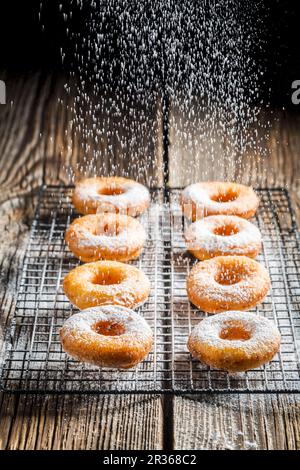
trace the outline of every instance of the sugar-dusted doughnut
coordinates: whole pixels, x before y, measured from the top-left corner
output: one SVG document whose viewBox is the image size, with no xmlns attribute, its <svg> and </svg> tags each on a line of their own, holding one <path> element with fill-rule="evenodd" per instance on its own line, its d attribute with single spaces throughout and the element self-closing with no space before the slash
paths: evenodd
<svg viewBox="0 0 300 470">
<path fill-rule="evenodd" d="M 243 256 L 220 256 L 197 263 L 192 269 L 187 280 L 187 291 L 189 300 L 201 310 L 210 313 L 217 313 L 230 310 L 246 310 L 255 306 L 263 300 L 269 291 L 270 285 L 270 279 L 267 270 L 258 262 L 250 258 Z"/>
<path fill-rule="evenodd" d="M 215 216 L 209 216 L 192 223 L 185 232 L 185 240 L 187 248 L 197 259 L 204 260 L 218 256 L 239 255 L 243 255 L 254 258 L 259 254 L 262 244 L 262 239 L 259 229 L 253 224 L 247 220 L 237 216 L 217 215 Z"/>
<path fill-rule="evenodd" d="M 145 319 L 135 312 L 129 309 L 120 306 L 108 305 L 107 306 L 95 307 L 87 309 L 79 313 L 72 315 L 64 324 L 60 331 L 60 338 L 63 349 L 68 354 L 79 361 L 86 362 L 101 367 L 123 368 L 125 369 L 133 367 L 144 359 L 146 355 L 150 352 L 153 342 L 153 336 L 150 328 Z"/>
<path fill-rule="evenodd" d="M 270 361 L 279 350 L 281 338 L 278 329 L 274 323 L 266 318 L 258 315 L 247 312 L 236 312 L 232 311 L 209 317 L 204 318 L 192 331 L 188 340 L 188 349 L 193 357 L 213 368 L 225 370 L 232 372 L 239 372 L 256 368 Z"/>
<path fill-rule="evenodd" d="M 78 182 L 73 193 L 73 204 L 78 212 L 84 214 L 92 214 L 104 212 L 117 213 L 133 216 L 137 216 L 146 210 L 150 203 L 150 197 L 148 189 L 143 185 L 130 179 L 119 177 L 95 177 L 84 179 Z"/>
<path fill-rule="evenodd" d="M 182 193 L 181 202 L 183 213 L 194 221 L 206 216 L 215 215 L 236 215 L 247 219 L 253 217 L 259 205 L 259 199 L 252 188 L 244 185 L 227 182 L 204 182 L 192 184 L 186 187 Z"/>
<path fill-rule="evenodd" d="M 131 265 L 115 261 L 98 261 L 85 264 L 72 269 L 65 277 L 63 283 L 63 289 L 70 301 L 80 309 L 84 309 L 95 306 L 107 304 L 121 305 L 129 308 L 133 308 L 143 303 L 148 298 L 150 291 L 150 282 L 147 276 L 139 269 Z"/>
<path fill-rule="evenodd" d="M 125 262 L 136 258 L 140 255 L 146 239 L 146 233 L 144 228 L 139 221 L 129 216 L 118 214 L 107 213 L 105 214 L 91 214 L 75 219 L 68 228 L 65 235 L 65 239 L 70 249 L 76 257 L 85 262 L 96 261 L 101 259 L 116 260 Z"/>
</svg>

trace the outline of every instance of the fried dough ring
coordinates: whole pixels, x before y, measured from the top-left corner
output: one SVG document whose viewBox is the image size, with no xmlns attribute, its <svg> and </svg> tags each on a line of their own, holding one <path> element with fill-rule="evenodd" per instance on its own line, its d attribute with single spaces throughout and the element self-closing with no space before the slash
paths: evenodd
<svg viewBox="0 0 300 470">
<path fill-rule="evenodd" d="M 239 372 L 256 368 L 270 361 L 279 350 L 281 337 L 277 327 L 273 322 L 262 316 L 245 312 L 227 312 L 211 317 L 206 317 L 193 329 L 188 340 L 188 349 L 193 357 L 213 368 L 225 370 L 232 372 Z"/>
<path fill-rule="evenodd" d="M 203 218 L 191 224 L 187 229 L 185 233 L 185 238 L 187 249 L 197 258 L 201 260 L 209 259 L 218 256 L 242 255 L 254 258 L 258 255 L 261 249 L 262 243 L 261 235 L 259 229 L 253 224 L 247 220 L 237 216 L 217 215 Z"/>
<path fill-rule="evenodd" d="M 60 331 L 60 338 L 64 351 L 72 357 L 80 361 L 85 362 L 101 367 L 108 367 L 125 369 L 133 367 L 144 359 L 151 349 L 153 342 L 153 336 L 150 328 L 148 324 L 140 315 L 133 311 L 123 307 L 112 305 L 98 307 L 93 307 L 71 316 L 64 324 Z"/>
<path fill-rule="evenodd" d="M 96 261 L 102 259 L 115 260 L 124 262 L 135 259 L 139 256 L 143 248 L 146 238 L 146 233 L 141 223 L 137 220 L 129 216 L 118 214 L 106 213 L 108 214 L 91 214 L 75 219 L 68 228 L 65 235 L 65 239 L 70 249 L 76 257 L 85 262 Z"/>
<path fill-rule="evenodd" d="M 234 215 L 248 219 L 254 216 L 259 204 L 259 199 L 251 187 L 239 184 L 228 182 L 204 182 L 192 184 L 185 188 L 182 194 L 181 203 L 183 212 L 186 216 L 194 221 L 207 216 L 214 215 Z"/>
<path fill-rule="evenodd" d="M 220 256 L 196 264 L 191 271 L 187 280 L 187 291 L 189 300 L 201 310 L 210 313 L 217 313 L 230 310 L 246 310 L 254 307 L 264 299 L 268 292 L 270 287 L 270 279 L 267 271 L 261 264 L 254 260 L 244 256 Z"/>
<path fill-rule="evenodd" d="M 120 305 L 129 308 L 133 308 L 143 303 L 148 298 L 150 291 L 150 282 L 147 276 L 139 269 L 131 265 L 114 261 L 98 261 L 79 266 L 71 270 L 65 277 L 63 283 L 63 288 L 66 295 L 72 303 L 80 309 L 85 309 L 90 307 L 108 304 Z"/>
<path fill-rule="evenodd" d="M 73 195 L 73 203 L 77 211 L 82 214 L 92 214 L 104 212 L 117 213 L 133 216 L 137 216 L 144 212 L 148 207 L 150 203 L 150 197 L 148 189 L 143 185 L 130 179 L 119 177 L 94 177 L 83 179 L 77 183 Z"/>
</svg>

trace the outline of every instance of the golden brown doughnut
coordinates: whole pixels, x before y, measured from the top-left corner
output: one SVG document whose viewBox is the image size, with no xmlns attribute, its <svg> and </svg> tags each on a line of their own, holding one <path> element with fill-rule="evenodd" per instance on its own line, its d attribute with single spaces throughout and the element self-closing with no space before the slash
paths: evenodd
<svg viewBox="0 0 300 470">
<path fill-rule="evenodd" d="M 81 309 L 107 304 L 121 305 L 129 308 L 133 308 L 141 304 L 148 298 L 150 291 L 150 282 L 147 276 L 139 269 L 131 265 L 114 261 L 98 261 L 79 266 L 71 270 L 65 277 L 63 283 L 63 288 L 66 295 L 72 303 Z"/>
<path fill-rule="evenodd" d="M 197 258 L 201 260 L 209 259 L 218 256 L 242 255 L 254 258 L 259 254 L 262 244 L 261 234 L 257 227 L 247 220 L 236 216 L 217 215 L 203 218 L 191 224 L 185 232 L 185 238 L 187 249 Z"/>
<path fill-rule="evenodd" d="M 194 221 L 207 216 L 214 215 L 234 215 L 248 219 L 254 216 L 259 204 L 259 199 L 251 187 L 239 184 L 227 182 L 203 182 L 190 185 L 184 189 L 181 199 L 181 203 L 183 212 L 186 216 Z"/>
<path fill-rule="evenodd" d="M 60 331 L 60 338 L 64 351 L 77 360 L 95 365 L 101 367 L 123 368 L 125 369 L 133 367 L 144 359 L 146 355 L 150 352 L 153 342 L 153 336 L 150 328 L 148 324 L 140 315 L 133 311 L 123 307 L 112 305 L 96 307 L 87 309 L 79 313 L 72 315 L 64 324 Z"/>
<path fill-rule="evenodd" d="M 92 214 L 104 212 L 117 213 L 133 216 L 137 216 L 146 210 L 150 203 L 150 197 L 148 189 L 145 186 L 130 179 L 119 177 L 95 177 L 83 179 L 77 183 L 73 195 L 73 204 L 78 212 L 84 214 Z"/>
<path fill-rule="evenodd" d="M 146 239 L 146 233 L 144 228 L 139 221 L 129 216 L 118 214 L 106 213 L 108 214 L 92 214 L 84 216 L 74 220 L 68 228 L 65 235 L 65 239 L 70 249 L 76 257 L 85 262 L 96 261 L 102 259 L 123 261 L 124 262 L 135 259 L 140 255 Z"/>
<path fill-rule="evenodd" d="M 214 368 L 225 370 L 232 372 L 239 372 L 256 368 L 270 361 L 279 350 L 281 338 L 278 329 L 275 324 L 266 318 L 258 315 L 247 312 L 228 312 L 210 317 L 204 318 L 192 331 L 188 341 L 188 348 L 192 356 L 202 362 Z"/>
<path fill-rule="evenodd" d="M 258 262 L 250 258 L 243 256 L 220 256 L 197 263 L 192 269 L 187 280 L 187 291 L 189 300 L 201 310 L 210 313 L 217 313 L 230 310 L 246 310 L 254 307 L 264 299 L 268 292 L 270 287 L 270 280 L 267 270 Z"/>
</svg>

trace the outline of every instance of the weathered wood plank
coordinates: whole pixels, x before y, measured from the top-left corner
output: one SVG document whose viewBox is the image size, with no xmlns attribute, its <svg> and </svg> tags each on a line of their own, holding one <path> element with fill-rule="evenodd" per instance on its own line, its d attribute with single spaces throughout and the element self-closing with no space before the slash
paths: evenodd
<svg viewBox="0 0 300 470">
<path fill-rule="evenodd" d="M 300 448 L 299 434 L 300 430 L 300 402 L 298 396 L 288 395 L 236 395 L 204 395 L 198 398 L 175 397 L 174 402 L 174 446 L 175 450 L 186 449 L 232 449 L 248 450 L 262 449 L 273 450 L 277 449 L 294 450 Z"/>
<path fill-rule="evenodd" d="M 39 73 L 16 81 L 9 78 L 7 80 L 8 98 L 8 104 L 1 107 L 0 122 L 1 135 L 0 144 L 0 163 L 1 169 L 0 182 L 1 186 L 0 197 L 0 203 L 15 196 L 26 194 L 41 184 L 44 158 L 44 141 L 43 128 L 45 120 L 46 104 L 49 98 L 49 93 L 50 89 L 49 84 L 50 80 L 43 80 Z"/>
<path fill-rule="evenodd" d="M 53 396 L 14 396 L 4 395 L 2 399 L 0 417 L 3 429 L 1 436 L 0 444 L 2 449 L 22 449 L 26 450 L 41 449 L 84 449 L 88 450 L 105 449 L 162 449 L 162 414 L 161 401 L 159 397 L 104 395 L 106 396 L 69 396 L 65 395 Z"/>
<path fill-rule="evenodd" d="M 69 122 L 72 109 L 73 98 L 62 94 L 65 78 L 47 77 L 38 74 L 25 78 L 14 79 L 6 77 L 9 99 L 13 104 L 2 107 L 0 111 L 0 165 L 1 169 L 0 182 L 0 219 L 2 230 L 0 236 L 0 256 L 1 278 L 0 293 L 1 319 L 1 331 L 4 331 L 7 319 L 14 307 L 19 272 L 22 262 L 34 209 L 34 191 L 44 180 L 48 183 L 69 182 L 68 178 L 70 166 L 75 170 L 82 157 L 80 138 L 69 131 Z M 0 449 L 144 449 L 158 449 L 162 447 L 162 403 L 160 397 L 126 396 L 30 396 L 15 396 L 0 394 Z M 139 145 L 135 142 L 138 150 L 147 152 L 149 159 L 160 159 L 160 137 L 156 149 L 155 142 L 147 143 L 148 128 L 144 127 L 143 143 Z M 157 184 L 161 181 L 161 174 L 154 167 L 141 172 L 141 179 Z M 160 129 L 158 108 L 153 106 L 153 122 L 148 124 L 149 129 Z M 119 154 L 116 160 L 121 159 L 121 168 L 126 172 L 126 163 Z M 127 136 L 128 150 L 135 131 L 132 128 L 132 134 Z M 63 105 L 57 100 L 61 96 L 65 96 Z M 138 170 L 129 163 L 131 173 Z"/>
<path fill-rule="evenodd" d="M 211 395 L 196 399 L 176 398 L 174 413 L 176 418 L 175 433 L 175 449 L 227 449 L 231 450 L 242 449 L 249 450 L 266 449 L 270 450 L 279 449 L 291 450 L 300 448 L 299 436 L 300 426 L 300 401 L 293 396 L 281 395 L 277 396 L 263 395 L 241 396 L 242 395 L 217 396 Z"/>
</svg>

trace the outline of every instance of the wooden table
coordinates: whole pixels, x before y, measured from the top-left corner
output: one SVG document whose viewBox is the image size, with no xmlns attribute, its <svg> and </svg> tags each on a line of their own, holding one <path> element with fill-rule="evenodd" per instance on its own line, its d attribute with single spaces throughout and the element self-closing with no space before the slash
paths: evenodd
<svg viewBox="0 0 300 470">
<path fill-rule="evenodd" d="M 197 397 L 183 397 L 126 395 L 82 396 L 54 395 L 16 395 L 2 394 L 0 398 L 0 448 L 8 449 L 300 449 L 300 397 L 292 395 L 204 395 Z M 160 101 L 149 98 L 146 108 L 121 120 L 112 114 L 110 120 L 103 116 L 103 127 L 109 129 L 116 118 L 114 133 L 97 145 L 91 135 L 81 134 L 72 123 L 74 98 L 72 92 L 67 94 L 63 87 L 66 79 L 37 73 L 22 77 L 2 76 L 7 85 L 8 104 L 0 108 L 0 219 L 2 228 L 0 249 L 1 277 L 0 300 L 1 310 L 0 331 L 4 329 L 7 319 L 15 304 L 15 295 L 36 198 L 35 190 L 42 183 L 68 182 L 68 168 L 73 168 L 75 175 L 81 172 L 75 165 L 84 163 L 83 141 L 91 155 L 94 146 L 99 151 L 98 170 L 105 174 L 113 171 L 113 165 L 119 164 L 120 171 L 145 183 L 161 185 L 163 181 L 163 152 L 162 117 Z M 228 151 L 226 142 L 216 141 L 214 165 L 208 165 L 209 157 L 196 129 L 189 129 L 189 123 L 178 108 L 170 106 L 170 186 L 184 185 L 198 179 L 231 179 L 264 186 L 286 185 L 291 193 L 294 209 L 300 222 L 299 192 L 300 172 L 300 115 L 284 112 L 268 112 L 261 118 L 263 122 L 271 121 L 268 140 L 264 128 L 253 127 L 255 138 L 260 139 L 263 156 L 252 148 L 240 159 L 241 165 L 226 164 L 222 155 Z M 186 129 L 195 138 L 192 147 L 184 137 Z M 123 139 L 113 137 L 117 128 Z"/>
</svg>

